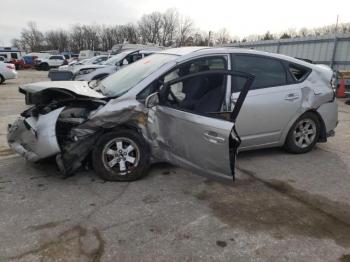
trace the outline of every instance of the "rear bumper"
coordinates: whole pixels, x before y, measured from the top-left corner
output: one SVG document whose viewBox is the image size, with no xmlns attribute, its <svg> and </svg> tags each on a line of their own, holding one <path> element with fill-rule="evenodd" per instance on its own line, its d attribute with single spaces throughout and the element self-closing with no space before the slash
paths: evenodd
<svg viewBox="0 0 350 262">
<path fill-rule="evenodd" d="M 3 72 L 2 73 L 3 77 L 4 75 L 5 80 L 14 79 L 15 79 L 19 76 L 18 75 L 17 71 L 13 70 L 7 70 Z"/>
<path fill-rule="evenodd" d="M 327 137 L 330 136 L 334 135 L 334 130 L 336 127 L 338 123 L 338 106 L 337 101 L 335 98 L 334 101 L 327 103 L 321 105 L 317 110 L 317 111 L 320 115 L 325 125 L 325 126 Z"/>
</svg>

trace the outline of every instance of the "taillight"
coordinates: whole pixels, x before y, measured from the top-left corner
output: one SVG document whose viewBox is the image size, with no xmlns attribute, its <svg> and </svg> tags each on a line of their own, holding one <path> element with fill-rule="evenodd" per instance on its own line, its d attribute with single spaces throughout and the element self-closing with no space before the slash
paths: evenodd
<svg viewBox="0 0 350 262">
<path fill-rule="evenodd" d="M 333 90 L 336 90 L 337 86 L 337 73 L 335 72 L 334 71 L 331 79 L 331 82 L 330 83 Z"/>
<path fill-rule="evenodd" d="M 15 66 L 11 64 L 10 66 L 10 64 L 6 66 L 8 68 L 12 70 L 15 69 Z"/>
</svg>

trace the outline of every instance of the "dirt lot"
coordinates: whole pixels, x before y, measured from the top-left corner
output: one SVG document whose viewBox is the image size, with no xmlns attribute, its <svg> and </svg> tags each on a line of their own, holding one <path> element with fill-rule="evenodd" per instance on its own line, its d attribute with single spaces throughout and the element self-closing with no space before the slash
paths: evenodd
<svg viewBox="0 0 350 262">
<path fill-rule="evenodd" d="M 19 78 L 0 86 L 0 261 L 181 261 L 350 261 L 350 106 L 344 104 L 344 100 L 339 101 L 339 124 L 336 135 L 325 144 L 320 144 L 313 152 L 303 155 L 290 155 L 279 149 L 272 149 L 241 153 L 238 159 L 238 178 L 236 182 L 223 183 L 206 179 L 169 165 L 155 165 L 145 179 L 131 183 L 111 183 L 102 181 L 90 170 L 65 179 L 59 174 L 54 163 L 31 164 L 9 151 L 6 144 L 6 127 L 25 107 L 22 95 L 17 92 L 19 84 L 45 80 L 47 72 L 19 71 Z"/>
</svg>

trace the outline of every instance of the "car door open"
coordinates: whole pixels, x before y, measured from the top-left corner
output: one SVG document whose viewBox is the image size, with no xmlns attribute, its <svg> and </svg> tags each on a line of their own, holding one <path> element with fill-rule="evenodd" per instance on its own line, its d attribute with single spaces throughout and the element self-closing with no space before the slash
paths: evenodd
<svg viewBox="0 0 350 262">
<path fill-rule="evenodd" d="M 225 70 L 212 70 L 192 74 L 164 83 L 159 93 L 159 104 L 151 109 L 154 113 L 155 125 L 157 129 L 157 141 L 164 154 L 165 160 L 182 167 L 194 171 L 200 175 L 219 176 L 234 176 L 235 159 L 240 141 L 239 137 L 235 130 L 235 121 L 253 80 L 254 76 L 244 73 Z M 223 81 L 220 85 L 216 86 L 217 81 L 211 81 L 229 75 L 237 75 L 246 79 L 246 82 L 233 111 L 227 115 L 221 113 L 221 109 L 226 93 L 226 81 Z"/>
</svg>

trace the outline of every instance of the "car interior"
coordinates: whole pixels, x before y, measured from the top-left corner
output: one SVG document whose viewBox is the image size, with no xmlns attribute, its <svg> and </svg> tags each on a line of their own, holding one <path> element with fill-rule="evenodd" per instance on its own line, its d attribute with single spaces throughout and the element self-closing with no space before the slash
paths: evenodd
<svg viewBox="0 0 350 262">
<path fill-rule="evenodd" d="M 166 105 L 177 109 L 201 114 L 208 114 L 218 112 L 220 112 L 225 95 L 226 87 L 226 76 L 221 74 L 203 74 L 203 75 L 191 77 L 179 82 L 172 84 L 169 89 L 169 94 L 165 102 Z M 208 58 L 195 61 L 181 66 L 168 74 L 164 78 L 165 83 L 172 80 L 191 74 L 218 69 L 225 69 L 226 65 L 226 61 L 222 58 Z"/>
</svg>

